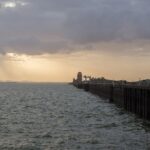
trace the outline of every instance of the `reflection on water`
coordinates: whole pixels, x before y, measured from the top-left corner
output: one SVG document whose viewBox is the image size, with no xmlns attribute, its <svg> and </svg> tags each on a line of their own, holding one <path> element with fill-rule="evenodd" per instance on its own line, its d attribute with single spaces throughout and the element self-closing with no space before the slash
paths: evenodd
<svg viewBox="0 0 150 150">
<path fill-rule="evenodd" d="M 150 149 L 150 128 L 139 119 L 132 114 L 128 114 L 119 108 L 112 104 L 110 104 L 96 96 L 78 89 L 70 85 L 64 84 L 25 84 L 5 83 L 1 83 L 0 86 L 0 150 L 79 150 L 129 150 L 146 150 Z"/>
</svg>

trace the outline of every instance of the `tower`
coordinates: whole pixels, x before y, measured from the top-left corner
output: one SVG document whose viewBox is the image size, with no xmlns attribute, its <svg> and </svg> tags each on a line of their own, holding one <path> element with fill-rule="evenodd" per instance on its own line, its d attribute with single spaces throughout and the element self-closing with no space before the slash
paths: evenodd
<svg viewBox="0 0 150 150">
<path fill-rule="evenodd" d="M 77 76 L 77 80 L 78 82 L 82 82 L 82 72 L 78 72 Z"/>
</svg>

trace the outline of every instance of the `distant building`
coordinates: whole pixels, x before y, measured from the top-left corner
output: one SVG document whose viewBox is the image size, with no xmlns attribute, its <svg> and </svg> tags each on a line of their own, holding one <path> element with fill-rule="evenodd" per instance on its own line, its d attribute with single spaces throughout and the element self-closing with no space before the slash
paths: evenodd
<svg viewBox="0 0 150 150">
<path fill-rule="evenodd" d="M 77 77 L 77 82 L 82 82 L 82 72 L 78 72 Z"/>
</svg>

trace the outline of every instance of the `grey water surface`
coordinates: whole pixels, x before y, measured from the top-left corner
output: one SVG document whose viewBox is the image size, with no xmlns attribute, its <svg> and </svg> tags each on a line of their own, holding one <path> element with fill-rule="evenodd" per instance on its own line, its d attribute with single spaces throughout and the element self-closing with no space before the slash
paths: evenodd
<svg viewBox="0 0 150 150">
<path fill-rule="evenodd" d="M 144 124 L 142 120 L 132 114 L 130 114 L 112 104 L 109 103 L 105 100 L 91 94 L 75 88 L 71 85 L 63 84 L 50 84 L 18 83 L 0 83 L 0 150 L 150 150 L 150 127 Z"/>
</svg>

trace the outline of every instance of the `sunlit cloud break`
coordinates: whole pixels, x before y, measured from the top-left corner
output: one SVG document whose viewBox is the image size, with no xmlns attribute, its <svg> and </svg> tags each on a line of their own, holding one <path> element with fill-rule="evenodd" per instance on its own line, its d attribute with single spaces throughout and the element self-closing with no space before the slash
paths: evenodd
<svg viewBox="0 0 150 150">
<path fill-rule="evenodd" d="M 31 57 L 29 56 L 24 54 L 18 55 L 20 54 L 10 53 L 6 53 L 6 55 L 5 55 L 8 60 L 11 61 L 29 61 L 27 60 Z"/>
<path fill-rule="evenodd" d="M 2 8 L 14 8 L 18 6 L 24 6 L 28 4 L 22 1 L 16 1 L 18 0 L 15 1 L 6 1 L 0 2 L 1 9 Z"/>
<path fill-rule="evenodd" d="M 16 7 L 16 3 L 12 2 L 5 2 L 3 5 L 3 7 L 8 8 L 12 8 Z"/>
</svg>

